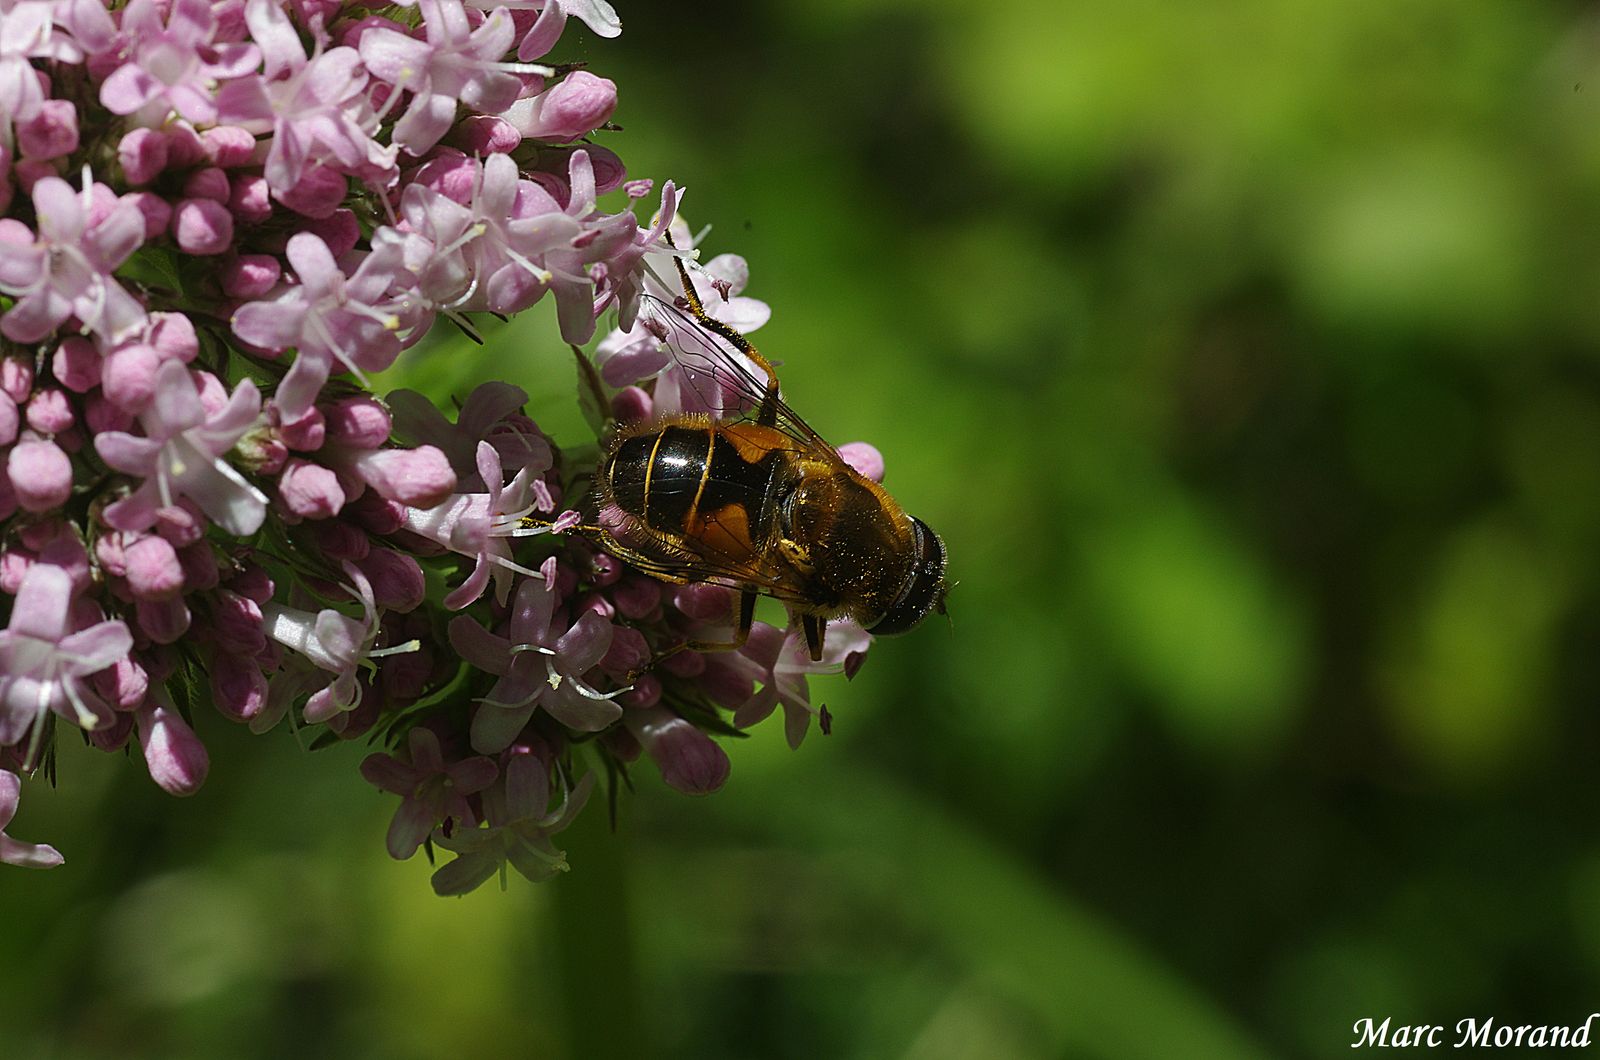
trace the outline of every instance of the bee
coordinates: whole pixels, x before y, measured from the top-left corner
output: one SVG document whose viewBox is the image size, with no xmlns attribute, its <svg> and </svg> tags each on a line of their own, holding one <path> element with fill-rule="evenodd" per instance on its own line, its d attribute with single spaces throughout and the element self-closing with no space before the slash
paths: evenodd
<svg viewBox="0 0 1600 1060">
<path fill-rule="evenodd" d="M 875 635 L 899 634 L 915 627 L 933 611 L 944 613 L 946 554 L 941 538 L 923 521 L 909 515 L 879 484 L 863 476 L 781 399 L 775 369 L 740 332 L 708 315 L 681 257 L 675 260 L 685 295 L 676 305 L 653 300 L 644 308 L 662 315 L 646 321 L 661 333 L 667 323 L 691 341 L 669 345 L 681 374 L 710 408 L 732 409 L 733 415 L 677 414 L 615 430 L 606 441 L 596 480 L 600 544 L 643 572 L 667 582 L 720 584 L 741 593 L 732 642 L 689 644 L 697 650 L 736 650 L 748 639 L 759 594 L 781 600 L 802 628 L 812 660 L 821 660 L 828 622 L 850 618 Z"/>
</svg>

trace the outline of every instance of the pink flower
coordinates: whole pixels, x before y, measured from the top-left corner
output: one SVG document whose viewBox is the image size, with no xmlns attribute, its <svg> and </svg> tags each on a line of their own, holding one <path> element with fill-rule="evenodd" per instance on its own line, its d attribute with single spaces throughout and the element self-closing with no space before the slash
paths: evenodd
<svg viewBox="0 0 1600 1060">
<path fill-rule="evenodd" d="M 155 525 L 158 509 L 172 506 L 180 496 L 192 499 L 209 518 L 231 534 L 242 536 L 254 533 L 264 521 L 267 498 L 222 457 L 259 421 L 260 398 L 253 381 L 241 380 L 224 407 L 208 411 L 189 371 L 180 360 L 167 360 L 157 370 L 154 396 L 140 418 L 145 437 L 110 430 L 95 437 L 95 446 L 102 459 L 114 469 L 145 479 L 141 486 L 130 495 L 105 509 L 104 520 L 117 529 L 134 532 Z"/>
<path fill-rule="evenodd" d="M 380 789 L 404 797 L 388 829 L 387 846 L 390 855 L 399 861 L 410 857 L 438 824 L 447 823 L 458 829 L 473 827 L 477 822 L 465 797 L 487 788 L 498 777 L 498 768 L 490 758 L 477 756 L 446 764 L 436 734 L 420 726 L 412 729 L 407 738 L 408 762 L 387 754 L 370 754 L 361 764 L 362 775 Z"/>
<path fill-rule="evenodd" d="M 509 865 L 530 881 L 539 882 L 568 869 L 564 853 L 555 848 L 549 838 L 567 827 L 583 807 L 594 785 L 595 773 L 589 773 L 571 790 L 563 784 L 562 801 L 554 810 L 549 809 L 550 783 L 548 767 L 534 754 L 518 754 L 509 761 L 500 782 L 488 788 L 483 797 L 488 827 L 457 830 L 450 836 L 438 836 L 435 843 L 458 854 L 457 858 L 434 873 L 431 884 L 439 895 L 460 895 L 472 890 Z"/>
<path fill-rule="evenodd" d="M 477 462 L 480 477 L 487 483 L 487 493 L 459 494 L 431 509 L 406 508 L 405 528 L 452 551 L 474 559 L 474 569 L 464 583 L 445 597 L 444 605 L 453 610 L 464 608 L 480 597 L 493 575 L 497 599 L 503 604 L 508 595 L 512 573 L 532 575 L 532 571 L 512 561 L 507 539 L 521 536 L 521 519 L 535 508 L 529 501 L 529 474 L 526 468 L 518 472 L 509 485 L 505 484 L 499 455 L 488 442 L 479 442 Z"/>
<path fill-rule="evenodd" d="M 7 770 L 0 770 L 0 863 L 35 868 L 49 868 L 58 866 L 64 862 L 62 855 L 51 846 L 43 844 L 31 844 L 19 841 L 5 834 L 5 830 L 14 816 L 20 799 L 21 781 L 17 775 Z"/>
<path fill-rule="evenodd" d="M 37 236 L 16 220 L 0 220 L 0 290 L 19 300 L 0 320 L 0 332 L 18 343 L 37 343 L 74 315 L 85 330 L 112 342 L 145 321 L 144 309 L 111 275 L 144 240 L 144 219 L 135 203 L 120 201 L 105 217 L 91 224 L 89 188 L 79 195 L 61 178 L 49 175 L 33 185 L 32 195 L 39 226 Z"/>
<path fill-rule="evenodd" d="M 127 61 L 107 76 L 100 89 L 101 104 L 114 113 L 124 115 L 142 112 L 152 126 L 159 125 L 170 109 L 197 125 L 214 123 L 217 113 L 214 97 L 216 82 L 251 74 L 262 60 L 259 50 L 252 43 L 213 43 L 218 23 L 210 0 L 176 0 L 169 5 L 152 0 L 133 0 L 120 12 Z"/>
<path fill-rule="evenodd" d="M 372 76 L 413 94 L 410 105 L 394 127 L 393 140 L 419 157 L 439 142 L 455 123 L 458 101 L 479 112 L 493 114 L 508 108 L 517 98 L 524 86 L 519 74 L 552 74 L 550 67 L 501 61 L 511 49 L 515 32 L 509 11 L 496 7 L 474 30 L 460 0 L 420 0 L 425 41 L 384 27 L 364 31 L 359 42 L 360 58 Z"/>
<path fill-rule="evenodd" d="M 612 625 L 593 611 L 586 611 L 566 630 L 553 620 L 557 598 L 547 576 L 524 579 L 517 588 L 505 637 L 490 632 L 470 617 L 461 616 L 451 621 L 449 635 L 452 646 L 475 668 L 500 676 L 474 716 L 471 729 L 472 747 L 482 753 L 494 753 L 510 746 L 540 704 L 555 719 L 577 731 L 598 732 L 617 720 L 623 712 L 612 700 L 621 692 L 602 693 L 588 684 L 583 675 L 598 665 L 611 645 Z M 546 568 L 553 574 L 553 563 Z"/>
<path fill-rule="evenodd" d="M 579 238 L 584 228 L 566 213 L 534 182 L 521 179 L 515 162 L 507 155 L 496 154 L 483 162 L 477 187 L 469 209 L 424 183 L 412 182 L 402 196 L 401 211 L 410 230 L 426 237 L 436 249 L 422 274 L 422 286 L 429 298 L 456 311 L 519 312 L 537 302 L 554 278 L 543 262 L 545 256 Z M 586 305 L 593 299 L 589 293 L 584 295 Z"/>
<path fill-rule="evenodd" d="M 85 679 L 126 657 L 134 642 L 126 625 L 120 620 L 101 621 L 77 632 L 69 632 L 73 591 L 71 575 L 61 568 L 39 561 L 28 568 L 14 601 L 9 627 L 0 633 L 0 745 L 14 744 L 28 734 L 51 709 L 73 724 L 91 730 L 110 722 L 112 710 L 88 685 Z"/>
<path fill-rule="evenodd" d="M 298 35 L 279 3 L 274 0 L 246 0 L 246 18 L 265 63 L 265 75 L 244 77 L 224 83 L 215 96 L 220 121 L 272 135 L 264 172 L 269 185 L 282 196 L 296 187 L 308 163 L 324 161 L 336 164 L 341 171 L 370 180 L 392 172 L 397 149 L 374 142 L 367 126 L 377 126 L 362 94 L 368 79 L 356 50 L 337 46 L 308 59 Z"/>
<path fill-rule="evenodd" d="M 286 254 L 299 282 L 283 289 L 275 298 L 247 303 L 234 312 L 232 329 L 244 341 L 268 350 L 298 349 L 296 360 L 273 397 L 286 420 L 296 419 L 312 406 L 336 364 L 357 373 L 386 369 L 401 352 L 403 331 L 421 324 L 421 306 L 404 294 L 411 281 L 399 243 L 375 240 L 375 248 L 348 278 L 340 269 L 326 243 L 318 235 L 302 232 L 289 239 Z"/>
<path fill-rule="evenodd" d="M 808 729 L 811 716 L 818 712 L 811 706 L 806 674 L 853 672 L 852 662 L 870 647 L 872 637 L 854 623 L 836 622 L 828 627 L 823 659 L 812 662 L 803 636 L 797 628 L 785 632 L 763 622 L 755 625 L 745 646 L 730 660 L 745 673 L 764 683 L 764 687 L 735 712 L 735 726 L 747 728 L 766 718 L 781 703 L 785 713 L 785 735 L 791 747 L 798 748 Z"/>
</svg>

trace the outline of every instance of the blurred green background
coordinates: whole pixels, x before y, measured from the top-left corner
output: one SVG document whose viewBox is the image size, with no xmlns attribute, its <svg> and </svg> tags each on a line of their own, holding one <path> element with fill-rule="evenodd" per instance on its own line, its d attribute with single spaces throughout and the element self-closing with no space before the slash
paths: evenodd
<svg viewBox="0 0 1600 1060">
<path fill-rule="evenodd" d="M 1113 1057 L 1347 1056 L 1355 1020 L 1581 1024 L 1600 984 L 1600 23 L 1591 4 L 1518 0 L 1237 0 L 1208 4 L 1035 0 L 720 0 L 702 5 L 627 3 L 618 42 L 571 35 L 560 51 L 620 83 L 622 132 L 605 137 L 638 175 L 679 179 L 709 252 L 742 252 L 775 318 L 760 334 L 793 402 L 829 438 L 877 442 L 898 498 L 945 535 L 957 579 L 952 620 L 879 645 L 860 677 L 814 685 L 837 717 L 834 735 L 789 753 L 774 722 L 735 746 L 730 784 L 707 801 L 678 797 L 646 774 L 613 835 L 594 811 L 567 838 L 574 871 L 553 883 L 437 900 L 424 861 L 389 862 L 381 838 L 393 805 L 356 774 L 363 746 L 304 754 L 284 730 L 265 740 L 201 719 L 217 767 L 198 798 L 168 800 L 130 763 L 67 749 L 60 791 L 29 785 L 14 833 L 58 844 L 69 863 L 54 873 L 0 872 L 0 1020 L 7 1056 Z M 568 362 L 542 305 L 470 358 L 457 346 L 407 363 L 396 378 L 443 396 L 487 377 L 521 382 L 546 426 L 581 441 Z"/>
</svg>

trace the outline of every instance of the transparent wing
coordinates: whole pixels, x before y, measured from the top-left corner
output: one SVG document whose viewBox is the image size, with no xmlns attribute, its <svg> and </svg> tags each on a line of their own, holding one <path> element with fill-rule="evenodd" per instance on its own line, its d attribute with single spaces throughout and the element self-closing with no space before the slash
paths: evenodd
<svg viewBox="0 0 1600 1060">
<path fill-rule="evenodd" d="M 708 583 L 741 590 L 754 589 L 783 602 L 798 605 L 808 603 L 801 587 L 776 576 L 773 571 L 755 566 L 750 557 L 729 555 L 703 541 L 681 542 L 651 529 L 630 518 L 628 525 L 606 533 L 605 547 L 644 573 L 678 583 Z"/>
<path fill-rule="evenodd" d="M 713 419 L 755 421 L 769 389 L 767 373 L 723 336 L 707 328 L 689 310 L 650 294 L 641 299 L 640 317 L 646 327 L 662 342 L 675 364 L 657 380 L 657 402 L 669 407 L 676 402 L 681 412 L 709 414 Z M 808 453 L 836 457 L 836 450 L 780 398 L 774 398 L 774 427 L 796 440 Z"/>
</svg>

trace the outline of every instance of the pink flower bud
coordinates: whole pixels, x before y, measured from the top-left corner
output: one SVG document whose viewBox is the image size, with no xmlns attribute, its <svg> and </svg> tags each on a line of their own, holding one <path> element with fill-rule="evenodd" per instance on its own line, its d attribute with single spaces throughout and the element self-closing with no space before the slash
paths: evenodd
<svg viewBox="0 0 1600 1060">
<path fill-rule="evenodd" d="M 263 475 L 272 476 L 280 473 L 289 457 L 289 450 L 277 429 L 263 426 L 250 431 L 237 442 L 235 449 L 242 467 Z"/>
<path fill-rule="evenodd" d="M 257 602 L 231 589 L 221 589 L 213 597 L 211 629 L 218 642 L 232 653 L 255 656 L 266 646 L 263 614 Z"/>
<path fill-rule="evenodd" d="M 34 382 L 34 371 L 31 359 L 13 355 L 0 360 L 0 390 L 9 395 L 18 406 L 24 404 L 30 396 Z"/>
<path fill-rule="evenodd" d="M 222 203 L 208 199 L 185 199 L 178 204 L 173 213 L 170 230 L 179 247 L 186 253 L 200 256 L 219 254 L 230 248 L 233 238 L 233 217 Z"/>
<path fill-rule="evenodd" d="M 329 518 L 338 513 L 345 503 L 345 494 L 339 484 L 337 475 L 327 467 L 291 457 L 278 481 L 278 496 L 285 509 L 302 519 L 320 519 Z"/>
<path fill-rule="evenodd" d="M 674 593 L 674 604 L 679 611 L 695 621 L 709 622 L 731 618 L 734 604 L 734 592 L 724 587 L 700 584 L 679 587 Z"/>
<path fill-rule="evenodd" d="M 178 558 L 182 567 L 186 589 L 192 592 L 207 592 L 217 587 L 220 580 L 220 571 L 215 552 L 210 544 L 204 541 L 179 549 Z"/>
<path fill-rule="evenodd" d="M 281 424 L 280 433 L 285 445 L 292 449 L 302 451 L 316 451 L 322 447 L 326 439 L 327 430 L 325 418 L 322 412 L 312 406 L 297 419 Z"/>
<path fill-rule="evenodd" d="M 228 390 L 216 376 L 204 370 L 192 369 L 189 373 L 191 379 L 198 392 L 198 396 L 207 417 L 218 415 L 228 403 Z"/>
<path fill-rule="evenodd" d="M 429 508 L 441 503 L 454 491 L 456 478 L 445 455 L 436 447 L 425 445 L 410 450 L 388 449 L 363 453 L 351 462 L 353 470 L 370 486 L 385 498 L 416 508 Z"/>
<path fill-rule="evenodd" d="M 267 701 L 267 681 L 254 658 L 220 651 L 214 655 L 209 671 L 210 683 L 215 705 L 223 715 L 237 721 L 248 721 L 258 715 L 265 708 Z"/>
<path fill-rule="evenodd" d="M 10 548 L 0 551 L 0 592 L 13 596 L 19 592 L 22 579 L 35 560 L 32 556 L 18 549 Z"/>
<path fill-rule="evenodd" d="M 52 358 L 52 373 L 63 386 L 76 393 L 85 393 L 101 382 L 101 357 L 93 342 L 82 336 L 70 336 L 62 340 Z"/>
<path fill-rule="evenodd" d="M 126 431 L 133 425 L 133 412 L 124 409 L 113 402 L 101 391 L 93 391 L 86 397 L 84 422 L 92 433 L 99 433 L 113 431 Z"/>
<path fill-rule="evenodd" d="M 192 127 L 182 121 L 167 125 L 163 133 L 167 143 L 168 163 L 172 169 L 186 169 L 201 164 L 206 158 L 204 147 L 198 135 Z"/>
<path fill-rule="evenodd" d="M 154 392 L 156 374 L 162 359 L 154 347 L 139 342 L 112 350 L 102 361 L 101 385 L 104 395 L 119 407 L 131 413 L 142 412 L 149 403 Z"/>
<path fill-rule="evenodd" d="M 380 402 L 370 396 L 352 396 L 340 399 L 324 407 L 328 441 L 363 449 L 377 449 L 388 441 L 392 428 L 392 422 L 388 412 Z"/>
<path fill-rule="evenodd" d="M 305 167 L 299 180 L 291 188 L 278 190 L 276 197 L 288 208 L 304 216 L 314 218 L 326 218 L 333 215 L 343 201 L 348 191 L 348 179 L 342 174 L 322 164 L 312 164 Z"/>
<path fill-rule="evenodd" d="M 603 195 L 621 186 L 627 180 L 627 171 L 620 157 L 614 152 L 600 145 L 591 144 L 584 145 L 584 149 L 589 155 L 596 185 L 596 193 Z"/>
<path fill-rule="evenodd" d="M 18 187 L 23 191 L 31 195 L 35 184 L 39 181 L 48 177 L 60 177 L 56 162 L 24 159 L 13 163 L 12 174 Z"/>
<path fill-rule="evenodd" d="M 37 513 L 59 508 L 71 496 L 72 470 L 69 458 L 54 442 L 46 439 L 25 437 L 12 448 L 7 459 L 7 473 L 18 502 L 23 509 Z"/>
<path fill-rule="evenodd" d="M 613 415 L 620 423 L 625 424 L 648 421 L 653 414 L 653 401 L 649 394 L 638 386 L 627 386 L 614 395 L 611 402 Z"/>
<path fill-rule="evenodd" d="M 229 208 L 239 220 L 248 224 L 258 224 L 270 218 L 273 212 L 270 196 L 270 189 L 264 175 L 236 172 L 230 175 L 230 195 L 228 201 Z"/>
<path fill-rule="evenodd" d="M 221 274 L 221 283 L 224 293 L 230 297 L 242 300 L 256 299 L 270 292 L 281 278 L 282 270 L 277 257 L 254 253 L 239 256 L 225 265 Z"/>
<path fill-rule="evenodd" d="M 689 722 L 666 710 L 658 709 L 629 711 L 624 717 L 629 729 L 639 740 L 645 751 L 656 763 L 664 780 L 670 787 L 688 794 L 708 794 L 721 788 L 730 773 L 730 761 L 721 747 Z"/>
<path fill-rule="evenodd" d="M 20 414 L 16 404 L 9 396 L 0 391 L 0 446 L 10 445 L 16 438 L 19 430 Z"/>
<path fill-rule="evenodd" d="M 412 556 L 387 548 L 374 548 L 357 564 L 370 581 L 378 605 L 389 610 L 402 613 L 410 612 L 421 604 L 425 596 L 425 578 L 420 566 Z"/>
<path fill-rule="evenodd" d="M 153 701 L 137 712 L 137 723 L 139 743 L 152 779 L 165 791 L 176 796 L 193 795 L 206 779 L 209 768 L 209 759 L 203 744 L 173 706 Z"/>
<path fill-rule="evenodd" d="M 359 224 L 353 212 L 347 209 L 337 209 L 327 216 L 304 226 L 303 230 L 314 233 L 322 239 L 336 259 L 341 257 L 355 247 L 361 236 Z"/>
<path fill-rule="evenodd" d="M 624 617 L 637 620 L 645 618 L 660 606 L 662 591 L 662 582 L 642 577 L 625 577 L 612 588 L 611 595 L 617 609 Z"/>
<path fill-rule="evenodd" d="M 224 205 L 228 202 L 230 194 L 230 186 L 228 174 L 221 168 L 213 166 L 193 171 L 184 182 L 182 192 L 183 198 L 198 199 L 208 199 Z"/>
<path fill-rule="evenodd" d="M 161 601 L 137 601 L 135 607 L 135 617 L 138 626 L 150 640 L 158 644 L 174 644 L 188 631 L 192 617 L 181 596 Z"/>
<path fill-rule="evenodd" d="M 126 574 L 125 555 L 125 542 L 131 536 L 121 532 L 101 534 L 95 541 L 94 548 L 96 560 L 105 572 L 114 577 L 121 577 Z"/>
<path fill-rule="evenodd" d="M 124 559 L 129 589 L 137 600 L 160 600 L 169 599 L 181 593 L 184 587 L 184 573 L 173 546 L 160 536 L 150 535 L 141 538 L 124 548 Z"/>
<path fill-rule="evenodd" d="M 237 126 L 217 126 L 203 131 L 200 135 L 202 145 L 209 161 L 216 166 L 226 168 L 244 166 L 251 163 L 256 149 L 255 136 L 247 130 Z"/>
<path fill-rule="evenodd" d="M 617 609 L 610 599 L 600 593 L 590 593 L 581 598 L 575 606 L 574 611 L 580 616 L 586 612 L 592 612 L 609 621 L 616 617 Z"/>
<path fill-rule="evenodd" d="M 252 563 L 248 563 L 228 582 L 231 590 L 259 604 L 263 604 L 272 598 L 275 592 L 275 585 L 265 569 Z"/>
<path fill-rule="evenodd" d="M 412 181 L 432 189 L 462 205 L 470 206 L 475 196 L 481 176 L 481 166 L 471 158 L 459 151 L 442 147 L 436 151 L 431 159 L 413 172 Z"/>
<path fill-rule="evenodd" d="M 706 656 L 701 652 L 686 650 L 668 656 L 659 663 L 661 669 L 675 676 L 689 678 L 701 676 L 707 667 Z"/>
<path fill-rule="evenodd" d="M 72 407 L 67 399 L 66 392 L 58 388 L 38 389 L 29 400 L 26 410 L 26 419 L 30 428 L 42 434 L 58 434 L 72 427 L 75 419 Z"/>
<path fill-rule="evenodd" d="M 150 314 L 149 343 L 154 346 L 164 359 L 177 359 L 187 364 L 193 361 L 200 349 L 193 321 L 186 312 L 155 312 Z"/>
<path fill-rule="evenodd" d="M 330 560 L 359 562 L 369 554 L 371 547 L 370 540 L 365 532 L 352 524 L 339 520 L 332 520 L 319 523 L 310 528 L 312 537 L 319 552 Z"/>
<path fill-rule="evenodd" d="M 179 498 L 176 504 L 160 508 L 156 514 L 155 531 L 176 548 L 182 548 L 193 544 L 203 538 L 207 523 L 200 509 L 189 498 Z"/>
<path fill-rule="evenodd" d="M 124 657 L 94 677 L 94 685 L 97 691 L 119 711 L 132 710 L 146 699 L 150 683 L 150 675 L 146 668 L 132 657 Z"/>
<path fill-rule="evenodd" d="M 144 220 L 144 234 L 147 242 L 165 233 L 170 223 L 172 210 L 170 204 L 164 199 L 152 192 L 132 192 L 126 198 L 134 203 L 139 210 Z"/>
<path fill-rule="evenodd" d="M 28 120 L 17 124 L 15 130 L 19 149 L 25 157 L 40 160 L 50 160 L 69 154 L 79 147 L 79 135 L 76 109 L 69 100 L 48 99 L 39 104 L 37 113 Z"/>
<path fill-rule="evenodd" d="M 496 153 L 511 153 L 521 142 L 522 136 L 513 125 L 502 118 L 489 115 L 471 115 L 457 124 L 450 138 L 452 143 L 470 155 L 481 157 Z"/>
<path fill-rule="evenodd" d="M 754 693 L 754 683 L 751 677 L 738 669 L 725 658 L 718 656 L 702 656 L 705 662 L 705 668 L 698 678 L 698 685 L 713 702 L 732 710 L 748 702 Z"/>
<path fill-rule="evenodd" d="M 872 481 L 881 483 L 884 475 L 884 460 L 880 451 L 867 442 L 851 442 L 837 448 L 841 458 L 858 473 Z"/>
<path fill-rule="evenodd" d="M 382 536 L 394 533 L 404 525 L 406 514 L 405 507 L 374 492 L 365 492 L 349 505 L 345 516 L 353 519 L 373 534 Z"/>
<path fill-rule="evenodd" d="M 633 687 L 617 698 L 626 707 L 632 709 L 648 709 L 658 704 L 663 693 L 663 687 L 660 679 L 653 674 L 645 673 L 633 679 Z"/>
<path fill-rule="evenodd" d="M 525 137 L 555 142 L 568 142 L 591 132 L 609 120 L 617 104 L 616 83 L 580 69 L 571 73 L 560 82 L 534 97 L 517 101 L 503 116 Z"/>
<path fill-rule="evenodd" d="M 608 673 L 625 678 L 644 669 L 651 659 L 651 650 L 643 634 L 631 627 L 618 625 L 613 628 L 613 638 L 609 647 L 599 664 Z"/>
<path fill-rule="evenodd" d="M 102 752 L 113 753 L 121 750 L 128 743 L 135 727 L 135 717 L 129 713 L 119 712 L 113 715 L 109 724 L 103 725 L 87 734 L 89 740 L 94 747 Z"/>
<path fill-rule="evenodd" d="M 125 134 L 118 144 L 118 159 L 128 184 L 139 185 L 148 183 L 167 167 L 168 161 L 168 146 L 166 138 L 157 130 L 145 128 L 136 128 Z"/>
</svg>

